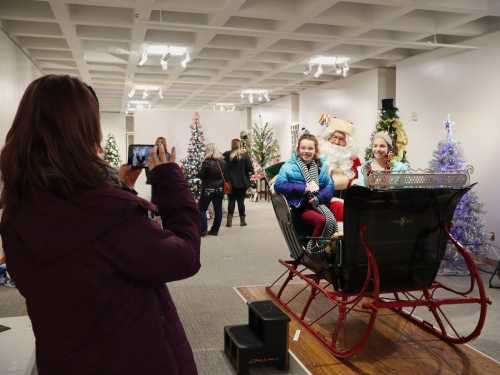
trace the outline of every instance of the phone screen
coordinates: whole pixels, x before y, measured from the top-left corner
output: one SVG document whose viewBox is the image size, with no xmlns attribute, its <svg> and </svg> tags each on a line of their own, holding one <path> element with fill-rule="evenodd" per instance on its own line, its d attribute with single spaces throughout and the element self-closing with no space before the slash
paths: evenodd
<svg viewBox="0 0 500 375">
<path fill-rule="evenodd" d="M 155 145 L 135 144 L 131 144 L 133 145 L 129 145 L 128 154 L 128 164 L 135 168 L 145 168 L 147 165 L 148 158 L 151 151 Z"/>
</svg>

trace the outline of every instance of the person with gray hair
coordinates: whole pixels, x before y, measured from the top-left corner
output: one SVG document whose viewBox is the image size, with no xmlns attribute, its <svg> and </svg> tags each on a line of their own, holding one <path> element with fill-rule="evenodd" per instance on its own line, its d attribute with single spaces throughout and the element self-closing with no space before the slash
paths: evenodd
<svg viewBox="0 0 500 375">
<path fill-rule="evenodd" d="M 222 203 L 224 195 L 224 185 L 226 164 L 220 152 L 214 143 L 206 144 L 205 157 L 198 175 L 201 181 L 201 194 L 198 205 L 201 216 L 201 235 L 217 235 L 222 221 Z M 207 210 L 211 202 L 213 204 L 215 215 L 212 227 L 208 232 Z"/>
<path fill-rule="evenodd" d="M 371 148 L 372 150 L 372 158 L 368 160 L 358 168 L 358 178 L 352 183 L 361 186 L 366 186 L 365 176 L 370 175 L 373 171 L 378 172 L 385 171 L 395 173 L 404 173 L 408 172 L 408 165 L 399 161 L 391 160 L 393 155 L 393 143 L 391 137 L 387 132 L 382 131 L 374 134 L 372 138 Z"/>
</svg>

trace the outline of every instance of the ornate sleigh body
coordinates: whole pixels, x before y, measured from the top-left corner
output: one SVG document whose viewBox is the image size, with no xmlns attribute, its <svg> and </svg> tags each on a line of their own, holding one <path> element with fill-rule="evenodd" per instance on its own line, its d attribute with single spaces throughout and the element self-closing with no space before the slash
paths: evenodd
<svg viewBox="0 0 500 375">
<path fill-rule="evenodd" d="M 327 263 L 318 264 L 307 257 L 301 240 L 294 226 L 292 214 L 283 195 L 272 193 L 272 202 L 279 224 L 293 259 L 279 261 L 286 269 L 276 281 L 265 289 L 268 294 L 337 357 L 349 357 L 363 350 L 374 328 L 375 320 L 381 309 L 388 309 L 449 343 L 465 343 L 478 336 L 484 324 L 489 303 L 482 280 L 470 252 L 453 238 L 449 230 L 455 207 L 463 195 L 470 189 L 468 173 L 445 174 L 377 174 L 369 177 L 372 188 L 354 186 L 345 192 L 343 233 Z M 464 260 L 470 273 L 465 286 L 454 279 L 446 280 L 436 277 L 447 246 L 451 243 Z M 467 313 L 467 319 L 476 323 L 468 332 L 459 323 L 464 314 L 457 314 L 457 309 Z M 268 178 L 278 172 L 268 168 Z"/>
</svg>

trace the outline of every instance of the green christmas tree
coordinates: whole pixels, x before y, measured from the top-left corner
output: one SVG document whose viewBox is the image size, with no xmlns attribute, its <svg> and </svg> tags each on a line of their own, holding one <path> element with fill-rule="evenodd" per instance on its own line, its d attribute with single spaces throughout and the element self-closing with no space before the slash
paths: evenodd
<svg viewBox="0 0 500 375">
<path fill-rule="evenodd" d="M 376 130 L 372 133 L 371 138 L 378 132 L 383 131 L 387 132 L 391 137 L 393 145 L 393 160 L 399 161 L 407 163 L 406 152 L 405 148 L 408 143 L 408 139 L 402 123 L 399 119 L 398 108 L 393 106 L 393 99 L 382 99 L 382 108 L 380 112 L 380 118 L 376 125 Z M 365 152 L 365 160 L 368 160 L 372 158 L 372 152 L 371 147 L 368 147 Z"/>
<path fill-rule="evenodd" d="M 270 127 L 268 121 L 264 125 L 255 124 L 252 128 L 252 132 L 250 153 L 253 159 L 261 170 L 262 170 L 269 165 L 279 161 L 280 157 L 280 152 L 278 143 L 274 135 L 272 127 Z"/>
<path fill-rule="evenodd" d="M 205 156 L 205 150 L 204 137 L 199 118 L 199 114 L 195 113 L 190 127 L 191 129 L 191 136 L 186 158 L 182 160 L 184 174 L 191 190 L 196 199 L 198 199 L 200 195 L 201 180 L 197 177 Z"/>
<path fill-rule="evenodd" d="M 115 138 L 113 134 L 108 134 L 106 141 L 106 143 L 104 149 L 104 160 L 105 160 L 111 165 L 115 167 L 119 167 L 121 163 L 117 143 Z"/>
</svg>

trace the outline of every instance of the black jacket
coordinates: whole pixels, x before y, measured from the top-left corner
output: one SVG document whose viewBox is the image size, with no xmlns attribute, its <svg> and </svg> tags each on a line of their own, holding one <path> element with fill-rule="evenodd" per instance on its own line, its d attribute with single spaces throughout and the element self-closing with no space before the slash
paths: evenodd
<svg viewBox="0 0 500 375">
<path fill-rule="evenodd" d="M 253 168 L 252 163 L 249 157 L 246 153 L 242 153 L 239 158 L 235 158 L 230 160 L 231 151 L 227 151 L 223 154 L 227 164 L 226 171 L 227 169 L 227 174 L 226 178 L 230 181 L 233 188 L 236 189 L 247 189 L 250 185 L 250 177 L 254 172 Z"/>
<path fill-rule="evenodd" d="M 211 188 L 223 188 L 224 180 L 222 174 L 222 172 L 227 180 L 226 171 L 226 164 L 224 160 L 220 159 L 205 159 L 202 164 L 201 168 L 198 175 L 202 182 L 202 189 Z"/>
</svg>

